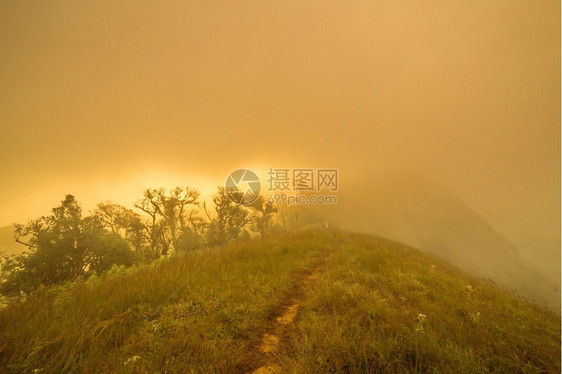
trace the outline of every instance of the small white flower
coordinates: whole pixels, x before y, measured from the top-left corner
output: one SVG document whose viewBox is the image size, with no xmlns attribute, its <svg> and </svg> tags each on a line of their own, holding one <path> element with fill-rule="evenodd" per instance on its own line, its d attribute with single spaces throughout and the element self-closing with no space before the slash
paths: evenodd
<svg viewBox="0 0 562 374">
<path fill-rule="evenodd" d="M 424 334 L 424 322 L 427 317 L 426 315 L 420 313 L 417 317 L 418 323 L 417 328 L 416 326 L 416 331 L 420 333 L 420 334 Z"/>
<path fill-rule="evenodd" d="M 137 361 L 140 357 L 139 355 L 134 355 L 136 356 L 133 356 L 127 359 L 124 363 L 125 367 L 126 366 L 129 364 L 131 364 Z"/>
</svg>

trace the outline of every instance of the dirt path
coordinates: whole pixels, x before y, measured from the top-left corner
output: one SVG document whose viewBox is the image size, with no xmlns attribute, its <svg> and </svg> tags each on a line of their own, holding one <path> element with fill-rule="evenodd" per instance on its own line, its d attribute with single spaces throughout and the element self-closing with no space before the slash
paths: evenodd
<svg viewBox="0 0 562 374">
<path fill-rule="evenodd" d="M 262 335 L 261 342 L 257 349 L 258 355 L 257 359 L 262 359 L 259 361 L 265 361 L 266 363 L 260 367 L 247 373 L 256 374 L 274 374 L 279 372 L 279 368 L 276 364 L 275 359 L 275 353 L 278 349 L 281 340 L 285 334 L 289 326 L 294 323 L 295 319 L 304 300 L 306 288 L 318 277 L 326 263 L 328 256 L 325 256 L 317 262 L 313 268 L 300 276 L 296 285 L 286 297 L 267 328 L 265 333 Z"/>
</svg>

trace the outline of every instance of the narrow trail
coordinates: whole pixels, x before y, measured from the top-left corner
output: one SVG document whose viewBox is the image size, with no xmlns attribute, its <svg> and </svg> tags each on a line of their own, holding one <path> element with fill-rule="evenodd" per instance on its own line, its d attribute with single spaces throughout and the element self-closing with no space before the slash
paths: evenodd
<svg viewBox="0 0 562 374">
<path fill-rule="evenodd" d="M 256 359 L 266 363 L 254 370 L 245 374 L 275 374 L 279 372 L 279 368 L 276 363 L 275 354 L 279 347 L 280 342 L 290 326 L 294 323 L 300 309 L 305 299 L 305 290 L 318 278 L 324 267 L 328 259 L 329 255 L 327 254 L 314 264 L 311 270 L 306 271 L 300 276 L 298 281 L 295 286 L 282 302 L 280 308 L 274 315 L 274 317 L 266 329 L 266 332 L 262 335 L 261 342 L 257 348 L 257 355 Z"/>
</svg>

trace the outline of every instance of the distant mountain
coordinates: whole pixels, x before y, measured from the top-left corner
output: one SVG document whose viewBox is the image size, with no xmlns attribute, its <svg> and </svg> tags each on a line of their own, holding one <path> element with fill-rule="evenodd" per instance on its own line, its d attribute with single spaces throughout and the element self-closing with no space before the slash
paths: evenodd
<svg viewBox="0 0 562 374">
<path fill-rule="evenodd" d="M 14 226 L 6 226 L 4 227 L 0 227 L 0 255 L 9 255 L 21 252 L 26 248 L 24 246 L 16 242 L 15 241 L 13 236 L 14 232 Z"/>
<path fill-rule="evenodd" d="M 342 228 L 377 235 L 401 242 L 438 256 L 461 268 L 478 276 L 490 278 L 508 288 L 516 290 L 523 294 L 556 308 L 560 307 L 560 286 L 554 283 L 531 266 L 527 260 L 520 256 L 515 246 L 495 229 L 484 219 L 464 204 L 461 199 L 440 191 L 434 187 L 409 178 L 383 182 L 374 180 L 372 185 L 359 189 L 354 196 L 345 195 L 339 199 L 336 206 L 316 206 L 311 209 L 327 220 Z"/>
</svg>

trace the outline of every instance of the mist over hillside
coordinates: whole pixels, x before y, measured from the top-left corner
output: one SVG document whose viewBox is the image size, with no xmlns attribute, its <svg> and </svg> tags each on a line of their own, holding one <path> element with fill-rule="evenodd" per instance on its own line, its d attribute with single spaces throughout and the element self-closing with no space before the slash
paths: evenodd
<svg viewBox="0 0 562 374">
<path fill-rule="evenodd" d="M 14 226 L 6 226 L 4 227 L 0 227 L 0 256 L 5 255 L 9 255 L 18 253 L 24 250 L 26 247 L 16 242 L 13 237 L 14 233 Z"/>
<path fill-rule="evenodd" d="M 464 204 L 460 198 L 425 180 L 409 175 L 402 175 L 357 183 L 351 195 L 348 190 L 339 194 L 337 205 L 310 206 L 306 209 L 323 220 L 347 230 L 375 235 L 404 243 L 439 257 L 479 277 L 490 278 L 505 288 L 516 291 L 554 309 L 560 309 L 560 253 L 542 244 L 541 238 L 536 239 L 532 257 L 524 256 L 518 248 L 481 216 Z M 0 255 L 5 256 L 22 252 L 26 248 L 13 239 L 13 226 L 0 227 Z M 553 266 L 537 266 L 541 261 Z"/>
<path fill-rule="evenodd" d="M 343 193 L 335 206 L 311 207 L 311 211 L 316 213 L 324 219 L 345 229 L 372 234 L 399 241 L 435 255 L 475 275 L 492 279 L 508 289 L 512 289 L 554 308 L 560 308 L 560 272 L 558 266 L 548 269 L 536 269 L 527 258 L 523 257 L 518 249 L 489 223 L 474 211 L 465 205 L 461 199 L 448 193 L 429 183 L 412 177 L 398 177 L 355 185 L 364 186 L 355 190 L 353 195 Z M 556 257 L 556 253 L 549 253 L 551 257 Z"/>
</svg>

